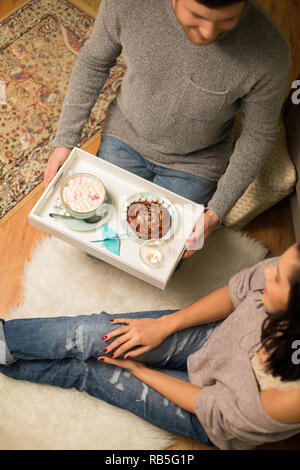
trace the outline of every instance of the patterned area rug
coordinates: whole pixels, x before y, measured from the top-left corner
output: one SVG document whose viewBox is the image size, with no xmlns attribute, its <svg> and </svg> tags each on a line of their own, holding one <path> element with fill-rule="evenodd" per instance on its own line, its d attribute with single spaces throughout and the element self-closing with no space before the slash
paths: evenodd
<svg viewBox="0 0 300 470">
<path fill-rule="evenodd" d="M 53 150 L 52 144 L 57 128 L 58 119 L 60 115 L 70 76 L 77 57 L 85 41 L 89 37 L 95 19 L 67 0 L 32 0 L 0 23 L 0 59 L 1 63 L 0 84 L 0 224 L 20 201 L 42 182 L 45 165 Z M 108 107 L 115 96 L 125 69 L 125 66 L 119 58 L 117 65 L 112 69 L 109 77 L 92 111 L 90 119 L 85 127 L 78 147 L 81 147 L 101 131 Z"/>
</svg>

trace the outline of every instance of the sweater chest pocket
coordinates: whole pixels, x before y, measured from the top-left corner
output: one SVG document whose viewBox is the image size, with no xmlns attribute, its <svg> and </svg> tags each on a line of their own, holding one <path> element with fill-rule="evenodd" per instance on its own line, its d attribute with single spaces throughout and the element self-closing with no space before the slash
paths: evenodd
<svg viewBox="0 0 300 470">
<path fill-rule="evenodd" d="M 209 89 L 195 82 L 193 78 L 189 77 L 184 83 L 179 94 L 175 107 L 175 112 L 178 116 L 183 115 L 194 120 L 210 122 L 216 119 L 225 105 L 229 90 L 221 90 Z"/>
</svg>

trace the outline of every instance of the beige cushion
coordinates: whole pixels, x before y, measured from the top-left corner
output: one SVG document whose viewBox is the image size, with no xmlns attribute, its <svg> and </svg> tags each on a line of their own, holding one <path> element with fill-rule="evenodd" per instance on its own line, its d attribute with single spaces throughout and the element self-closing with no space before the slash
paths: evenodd
<svg viewBox="0 0 300 470">
<path fill-rule="evenodd" d="M 246 191 L 226 217 L 223 222 L 225 226 L 240 229 L 250 222 L 251 220 L 283 199 L 288 196 L 293 192 L 296 182 L 297 176 L 295 167 L 288 152 L 285 125 L 281 116 L 277 137 L 263 167 L 260 171 L 255 179 Z M 235 123 L 234 134 L 234 140 L 236 141 L 241 132 L 241 122 L 240 115 L 238 115 Z"/>
</svg>

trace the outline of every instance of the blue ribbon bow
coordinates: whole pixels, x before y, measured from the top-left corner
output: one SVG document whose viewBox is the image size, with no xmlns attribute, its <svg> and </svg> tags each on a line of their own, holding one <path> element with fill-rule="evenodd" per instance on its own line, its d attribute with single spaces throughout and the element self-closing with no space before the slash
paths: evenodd
<svg viewBox="0 0 300 470">
<path fill-rule="evenodd" d="M 128 233 L 119 235 L 111 228 L 106 224 L 103 224 L 102 229 L 102 239 L 98 240 L 93 240 L 91 241 L 92 243 L 103 242 L 107 250 L 114 254 L 119 255 L 120 253 L 120 242 L 119 237 L 126 236 L 127 234 Z"/>
</svg>

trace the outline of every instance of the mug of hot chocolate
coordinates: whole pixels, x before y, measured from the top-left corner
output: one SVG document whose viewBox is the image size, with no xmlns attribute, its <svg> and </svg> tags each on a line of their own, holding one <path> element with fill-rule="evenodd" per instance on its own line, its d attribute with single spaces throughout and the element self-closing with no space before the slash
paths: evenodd
<svg viewBox="0 0 300 470">
<path fill-rule="evenodd" d="M 60 198 L 63 205 L 69 214 L 74 217 L 80 219 L 87 219 L 96 215 L 106 198 L 106 190 L 104 185 L 98 177 L 88 173 L 74 173 L 65 179 L 61 185 L 60 194 Z"/>
</svg>

